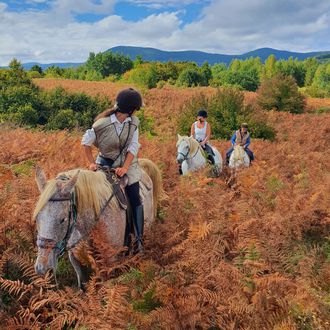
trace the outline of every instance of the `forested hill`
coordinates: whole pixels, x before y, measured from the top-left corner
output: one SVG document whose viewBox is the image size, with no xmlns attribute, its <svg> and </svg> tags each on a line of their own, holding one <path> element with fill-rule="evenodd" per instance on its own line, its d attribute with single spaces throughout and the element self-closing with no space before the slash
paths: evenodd
<svg viewBox="0 0 330 330">
<path fill-rule="evenodd" d="M 234 59 L 246 59 L 252 57 L 259 57 L 264 62 L 272 53 L 278 60 L 281 59 L 286 60 L 291 57 L 296 58 L 299 60 L 303 60 L 307 58 L 326 54 L 330 54 L 330 52 L 311 52 L 305 53 L 293 52 L 268 48 L 262 48 L 242 54 L 234 55 L 218 54 L 214 54 L 198 51 L 163 51 L 158 49 L 152 48 L 125 46 L 120 46 L 109 49 L 109 51 L 123 54 L 128 56 L 134 60 L 137 56 L 141 56 L 146 61 L 159 61 L 163 62 L 172 61 L 188 61 L 195 62 L 200 65 L 207 61 L 209 64 L 222 63 L 229 64 Z"/>
<path fill-rule="evenodd" d="M 251 57 L 259 57 L 264 62 L 270 55 L 274 54 L 277 60 L 286 60 L 291 57 L 296 58 L 299 60 L 303 60 L 310 57 L 316 57 L 321 59 L 324 61 L 323 57 L 330 57 L 330 51 L 314 52 L 303 53 L 272 49 L 273 48 L 262 48 L 242 54 L 238 55 L 215 54 L 198 51 L 165 51 L 153 48 L 126 46 L 119 46 L 106 50 L 115 53 L 123 54 L 130 57 L 133 61 L 137 56 L 141 56 L 144 61 L 156 61 L 165 62 L 172 61 L 176 62 L 180 61 L 189 62 L 195 62 L 199 65 L 202 65 L 205 61 L 212 65 L 216 63 L 224 63 L 228 65 L 234 59 L 247 59 Z M 23 67 L 29 71 L 34 65 L 38 65 L 43 69 L 47 69 L 48 67 L 55 66 L 62 68 L 76 67 L 85 63 L 53 63 L 43 64 L 35 62 L 23 63 Z"/>
</svg>

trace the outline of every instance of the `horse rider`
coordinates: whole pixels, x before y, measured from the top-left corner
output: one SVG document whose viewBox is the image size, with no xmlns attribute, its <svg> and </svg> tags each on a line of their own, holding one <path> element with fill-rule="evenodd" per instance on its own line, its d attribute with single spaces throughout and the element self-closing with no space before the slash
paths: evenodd
<svg viewBox="0 0 330 330">
<path fill-rule="evenodd" d="M 206 152 L 208 160 L 214 165 L 215 163 L 214 154 L 211 145 L 210 146 L 209 141 L 211 134 L 211 128 L 210 124 L 206 121 L 207 116 L 208 116 L 207 112 L 203 109 L 200 109 L 197 114 L 197 121 L 194 122 L 191 127 L 191 136 L 192 136 L 198 141 L 205 152 Z"/>
<path fill-rule="evenodd" d="M 84 135 L 81 142 L 84 147 L 85 155 L 90 163 L 89 169 L 95 171 L 101 166 L 107 166 L 114 169 L 117 176 L 122 177 L 127 174 L 128 180 L 128 184 L 125 189 L 127 194 L 132 211 L 133 224 L 135 234 L 134 253 L 138 253 L 143 252 L 143 246 L 144 216 L 143 207 L 140 196 L 139 182 L 142 175 L 138 162 L 139 138 L 139 119 L 134 115 L 135 111 L 139 110 L 143 104 L 141 94 L 132 88 L 127 88 L 118 93 L 114 107 L 103 112 L 97 116 L 91 129 L 88 129 Z M 99 153 L 95 161 L 92 152 L 92 145 L 97 146 Z M 125 246 L 129 245 L 128 235 L 125 234 Z"/>
<path fill-rule="evenodd" d="M 229 164 L 229 160 L 232 152 L 233 152 L 235 146 L 238 145 L 242 146 L 248 155 L 251 161 L 255 160 L 254 159 L 254 155 L 252 151 L 248 148 L 251 142 L 250 135 L 248 131 L 248 124 L 246 123 L 242 123 L 240 129 L 235 132 L 231 138 L 231 141 L 232 147 L 227 151 L 226 156 L 226 160 L 227 164 Z"/>
</svg>

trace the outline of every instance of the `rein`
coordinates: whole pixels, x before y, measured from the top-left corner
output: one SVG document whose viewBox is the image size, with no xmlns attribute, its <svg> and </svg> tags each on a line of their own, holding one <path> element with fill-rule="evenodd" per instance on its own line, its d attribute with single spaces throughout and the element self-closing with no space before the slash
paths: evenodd
<svg viewBox="0 0 330 330">
<path fill-rule="evenodd" d="M 70 201 L 69 211 L 68 218 L 68 225 L 66 233 L 63 239 L 57 242 L 55 240 L 42 237 L 38 235 L 37 238 L 37 245 L 39 248 L 46 249 L 59 250 L 59 257 L 63 256 L 63 254 L 76 246 L 80 240 L 68 247 L 67 245 L 77 221 L 77 215 L 76 195 L 74 191 L 67 197 L 52 198 L 48 200 L 52 202 L 57 202 Z M 112 193 L 100 211 L 100 212 L 96 218 L 95 221 L 99 220 L 106 208 L 117 192 L 119 188 L 119 184 L 116 184 Z M 115 183 L 118 183 L 118 179 L 115 175 L 111 176 Z"/>
</svg>

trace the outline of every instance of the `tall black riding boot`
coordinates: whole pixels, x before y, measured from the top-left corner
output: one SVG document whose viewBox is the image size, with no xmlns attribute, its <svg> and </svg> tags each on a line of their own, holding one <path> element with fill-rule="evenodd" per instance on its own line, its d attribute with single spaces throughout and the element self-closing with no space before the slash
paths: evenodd
<svg viewBox="0 0 330 330">
<path fill-rule="evenodd" d="M 125 253 L 126 256 L 129 255 L 131 244 L 131 231 L 132 233 L 131 226 L 131 220 L 130 220 L 128 212 L 126 212 L 126 224 L 124 240 L 124 247 L 127 247 L 127 251 Z"/>
<path fill-rule="evenodd" d="M 215 160 L 213 155 L 209 154 L 208 155 L 207 157 L 211 164 L 214 165 L 215 164 Z"/>
<path fill-rule="evenodd" d="M 135 236 L 135 241 L 133 249 L 133 253 L 135 254 L 144 252 L 142 239 L 143 241 L 144 223 L 144 214 L 143 205 L 140 205 L 133 209 L 133 221 Z"/>
</svg>

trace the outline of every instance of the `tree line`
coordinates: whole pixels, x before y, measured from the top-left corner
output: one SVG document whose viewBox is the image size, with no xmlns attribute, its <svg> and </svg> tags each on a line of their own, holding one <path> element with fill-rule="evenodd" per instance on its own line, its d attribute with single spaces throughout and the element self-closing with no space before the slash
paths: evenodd
<svg viewBox="0 0 330 330">
<path fill-rule="evenodd" d="M 161 88 L 166 85 L 181 87 L 210 86 L 215 87 L 226 86 L 237 87 L 242 90 L 256 91 L 264 79 L 282 76 L 294 78 L 301 91 L 311 97 L 330 97 L 330 61 L 320 61 L 314 57 L 301 61 L 291 57 L 287 60 L 277 60 L 275 56 L 271 54 L 263 64 L 259 57 L 242 60 L 234 59 L 229 66 L 223 63 L 210 65 L 206 62 L 200 66 L 193 62 L 146 62 L 139 56 L 133 61 L 127 56 L 109 51 L 96 54 L 91 52 L 86 63 L 76 68 L 61 68 L 52 66 L 43 71 L 41 67 L 37 65 L 33 66 L 28 74 L 30 78 L 45 77 L 76 79 L 98 81 L 102 80 L 111 81 L 122 81 L 135 84 L 147 88 Z"/>
</svg>

